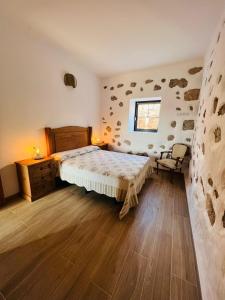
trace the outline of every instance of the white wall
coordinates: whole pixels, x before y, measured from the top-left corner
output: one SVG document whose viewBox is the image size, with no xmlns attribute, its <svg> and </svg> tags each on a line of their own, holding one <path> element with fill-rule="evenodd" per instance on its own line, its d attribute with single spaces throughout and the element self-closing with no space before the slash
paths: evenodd
<svg viewBox="0 0 225 300">
<path fill-rule="evenodd" d="M 225 11 L 222 18 L 219 23 L 217 31 L 212 39 L 212 43 L 205 58 L 203 81 L 201 90 L 200 101 L 199 117 L 197 122 L 196 133 L 194 137 L 193 154 L 193 158 L 190 165 L 190 177 L 187 181 L 187 192 L 193 233 L 203 298 L 209 300 L 220 300 L 225 299 Z M 221 139 L 215 140 L 215 132 L 216 128 L 220 128 L 221 132 Z M 218 97 L 218 103 L 214 113 L 214 99 Z"/>
<path fill-rule="evenodd" d="M 96 76 L 84 67 L 73 57 L 68 53 L 41 37 L 30 29 L 8 19 L 0 18 L 0 38 L 1 42 L 0 51 L 0 172 L 2 177 L 5 195 L 8 196 L 18 192 L 18 186 L 15 168 L 14 161 L 32 157 L 32 146 L 37 144 L 45 154 L 46 148 L 43 128 L 47 126 L 56 127 L 67 125 L 94 126 L 94 130 L 98 133 L 99 117 L 99 82 Z M 78 84 L 76 89 L 64 86 L 63 77 L 65 72 L 73 73 L 77 77 Z"/>
<path fill-rule="evenodd" d="M 180 142 L 190 144 L 192 140 L 193 130 L 182 130 L 183 120 L 195 120 L 198 109 L 199 101 L 184 101 L 184 92 L 190 89 L 200 89 L 202 78 L 202 71 L 192 75 L 187 71 L 194 67 L 201 67 L 203 62 L 200 58 L 189 61 L 162 66 L 123 74 L 109 78 L 102 79 L 101 88 L 102 92 L 101 101 L 102 133 L 102 139 L 111 144 L 112 148 L 120 151 L 145 152 L 152 156 L 158 156 L 163 149 L 167 149 L 176 142 Z M 159 128 L 158 133 L 146 132 L 130 132 L 128 127 L 129 107 L 131 99 L 142 98 L 148 98 L 151 97 L 161 97 L 161 106 Z M 188 82 L 186 87 L 169 87 L 169 83 L 171 79 L 180 79 L 185 78 Z M 176 121 L 176 128 L 171 127 L 171 121 Z M 154 85 L 158 85 L 162 88 L 159 90 L 154 90 Z M 154 80 L 150 84 L 145 84 L 146 79 Z M 169 135 L 173 135 L 174 139 L 170 141 L 167 140 Z M 126 96 L 126 90 L 131 90 L 132 94 Z M 131 81 L 136 83 L 135 87 L 130 87 Z M 118 100 L 112 101 L 111 99 L 114 95 Z M 117 125 L 117 121 L 121 121 L 121 127 Z M 111 132 L 107 131 L 107 127 L 111 127 Z M 123 84 L 123 86 L 118 88 L 118 84 Z M 189 110 L 191 105 L 194 110 Z M 126 145 L 128 140 L 131 145 Z M 120 127 L 120 131 L 115 129 Z M 167 81 L 162 82 L 163 78 Z M 181 110 L 176 110 L 178 108 Z"/>
</svg>

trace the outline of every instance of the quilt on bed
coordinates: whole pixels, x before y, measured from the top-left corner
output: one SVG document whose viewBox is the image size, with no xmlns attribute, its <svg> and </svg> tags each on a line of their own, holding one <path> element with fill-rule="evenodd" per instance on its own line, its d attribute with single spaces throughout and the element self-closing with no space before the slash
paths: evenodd
<svg viewBox="0 0 225 300">
<path fill-rule="evenodd" d="M 140 191 L 145 181 L 150 175 L 152 172 L 152 168 L 150 164 L 150 159 L 147 157 L 109 151 L 105 151 L 101 150 L 97 147 L 93 147 L 91 151 L 82 151 L 74 157 L 69 157 L 62 161 L 61 161 L 59 169 L 61 179 L 77 185 L 85 187 L 88 191 L 93 190 L 97 192 L 111 197 L 115 197 L 118 201 L 124 201 L 123 206 L 120 212 L 120 218 L 122 218 L 128 213 L 130 208 L 138 205 L 138 197 L 137 195 Z"/>
</svg>

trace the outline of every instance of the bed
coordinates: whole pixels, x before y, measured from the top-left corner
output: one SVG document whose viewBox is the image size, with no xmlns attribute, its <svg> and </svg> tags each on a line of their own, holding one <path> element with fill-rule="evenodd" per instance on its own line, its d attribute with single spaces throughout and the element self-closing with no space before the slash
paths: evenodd
<svg viewBox="0 0 225 300">
<path fill-rule="evenodd" d="M 104 194 L 110 197 L 114 197 L 118 201 L 124 202 L 119 215 L 121 220 L 128 212 L 130 208 L 138 205 L 138 195 L 145 181 L 152 174 L 152 169 L 149 157 L 140 156 L 117 152 L 101 150 L 99 147 L 91 145 L 91 135 L 92 131 L 91 127 L 86 127 L 68 126 L 70 127 L 53 128 L 45 128 L 48 155 L 52 155 L 58 162 L 58 169 L 60 178 L 70 183 L 86 188 L 87 191 L 96 191 L 97 193 Z"/>
</svg>

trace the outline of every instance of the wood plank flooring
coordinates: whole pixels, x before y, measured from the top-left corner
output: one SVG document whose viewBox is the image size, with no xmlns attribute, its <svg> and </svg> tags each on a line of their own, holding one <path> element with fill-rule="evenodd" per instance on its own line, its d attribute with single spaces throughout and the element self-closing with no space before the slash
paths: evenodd
<svg viewBox="0 0 225 300">
<path fill-rule="evenodd" d="M 113 200 L 103 195 L 99 195 L 93 192 L 86 194 L 83 189 L 75 186 L 70 186 L 55 192 L 31 204 L 23 200 L 19 199 L 0 210 L 0 299 L 14 300 L 25 299 L 34 300 L 38 299 L 109 300 L 142 299 L 151 300 L 172 300 L 201 299 L 194 251 L 183 179 L 178 173 L 171 184 L 167 172 L 160 172 L 159 176 L 155 174 L 146 182 L 139 196 L 140 202 L 138 207 L 132 210 L 124 220 L 119 221 L 118 214 L 121 206 Z"/>
</svg>

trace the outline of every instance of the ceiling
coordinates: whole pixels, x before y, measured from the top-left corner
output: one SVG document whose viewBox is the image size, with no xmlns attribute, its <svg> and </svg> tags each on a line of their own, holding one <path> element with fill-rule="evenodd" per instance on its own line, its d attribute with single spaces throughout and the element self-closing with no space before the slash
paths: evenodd
<svg viewBox="0 0 225 300">
<path fill-rule="evenodd" d="M 6 1 L 0 0 L 2 10 L 14 17 L 18 18 L 62 47 L 68 50 L 81 60 L 100 76 L 104 77 L 118 73 L 200 57 L 204 55 L 225 4 L 223 0 L 109 0 L 22 0 Z"/>
</svg>

